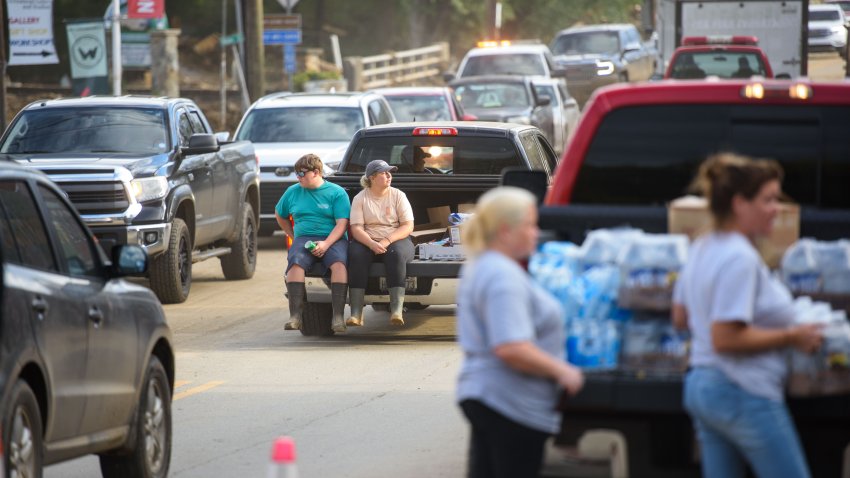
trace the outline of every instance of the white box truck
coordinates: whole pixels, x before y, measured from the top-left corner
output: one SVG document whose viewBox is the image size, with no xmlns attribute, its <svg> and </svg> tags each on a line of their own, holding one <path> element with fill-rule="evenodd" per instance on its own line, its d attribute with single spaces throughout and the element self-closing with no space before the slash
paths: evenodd
<svg viewBox="0 0 850 478">
<path fill-rule="evenodd" d="M 655 0 L 655 24 L 659 42 L 659 54 L 663 61 L 659 62 L 659 71 L 662 75 L 674 50 L 680 45 L 684 36 L 734 35 L 752 35 L 758 38 L 760 47 L 766 52 L 775 76 L 794 78 L 807 75 L 807 42 L 808 0 Z"/>
</svg>

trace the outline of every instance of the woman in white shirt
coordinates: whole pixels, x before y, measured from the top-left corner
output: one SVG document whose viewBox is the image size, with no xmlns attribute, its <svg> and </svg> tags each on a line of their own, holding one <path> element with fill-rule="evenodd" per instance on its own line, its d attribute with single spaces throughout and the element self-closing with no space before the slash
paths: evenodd
<svg viewBox="0 0 850 478">
<path fill-rule="evenodd" d="M 791 347 L 808 352 L 816 351 L 822 340 L 820 332 L 815 326 L 793 326 L 793 306 L 791 293 L 768 269 L 753 244 L 756 239 L 769 234 L 778 209 L 783 172 L 778 163 L 771 160 L 756 160 L 728 153 L 711 156 L 701 167 L 696 183 L 708 199 L 715 229 L 694 242 L 677 284 L 674 296 L 673 319 L 679 325 L 688 324 L 692 337 L 690 369 L 685 379 L 684 404 L 693 421 L 701 445 L 703 477 L 745 477 L 747 464 L 758 477 L 809 477 L 810 473 L 792 420 L 783 399 L 783 385 L 787 372 L 782 350 Z"/>
<path fill-rule="evenodd" d="M 365 174 L 361 179 L 362 191 L 356 195 L 352 202 L 350 219 L 352 240 L 349 245 L 348 257 L 350 318 L 346 321 L 346 325 L 363 326 L 363 307 L 370 266 L 374 260 L 381 260 L 385 264 L 387 285 L 390 298 L 390 324 L 399 326 L 404 325 L 403 310 L 405 291 L 406 265 L 414 258 L 414 246 L 409 236 L 413 230 L 414 219 L 411 205 L 403 192 L 391 186 L 392 173 L 398 169 L 382 160 L 373 160 L 366 167 Z"/>
</svg>

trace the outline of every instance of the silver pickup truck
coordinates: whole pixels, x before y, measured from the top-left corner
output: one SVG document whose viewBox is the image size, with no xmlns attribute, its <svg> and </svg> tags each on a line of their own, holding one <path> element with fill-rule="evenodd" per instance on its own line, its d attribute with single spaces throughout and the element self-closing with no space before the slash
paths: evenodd
<svg viewBox="0 0 850 478">
<path fill-rule="evenodd" d="M 33 102 L 19 112 L 0 140 L 0 156 L 43 171 L 64 190 L 104 249 L 108 251 L 116 244 L 137 244 L 143 247 L 151 258 L 148 273 L 151 288 L 163 303 L 184 302 L 190 293 L 193 262 L 219 256 L 225 279 L 234 280 L 252 278 L 256 263 L 256 240 L 260 208 L 258 164 L 250 141 L 224 142 L 226 134 L 215 136 L 202 112 L 192 100 L 182 99 L 134 97 L 91 97 Z"/>
</svg>

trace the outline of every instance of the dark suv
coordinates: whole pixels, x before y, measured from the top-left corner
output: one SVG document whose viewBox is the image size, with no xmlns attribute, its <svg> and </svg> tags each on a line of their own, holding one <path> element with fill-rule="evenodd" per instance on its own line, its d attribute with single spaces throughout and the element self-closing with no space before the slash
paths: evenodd
<svg viewBox="0 0 850 478">
<path fill-rule="evenodd" d="M 64 194 L 43 174 L 6 162 L 0 162 L 0 279 L 0 427 L 0 476 L 40 477 L 42 466 L 93 453 L 99 454 L 104 477 L 166 477 L 171 453 L 171 396 L 174 380 L 174 358 L 170 331 L 157 298 L 149 289 L 119 279 L 123 275 L 145 273 L 148 258 L 140 245 L 115 245 L 109 261 Z"/>
</svg>

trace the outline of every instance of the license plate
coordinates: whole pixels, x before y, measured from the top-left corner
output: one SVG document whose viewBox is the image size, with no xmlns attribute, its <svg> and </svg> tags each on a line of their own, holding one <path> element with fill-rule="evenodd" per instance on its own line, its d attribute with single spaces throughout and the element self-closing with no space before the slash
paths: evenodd
<svg viewBox="0 0 850 478">
<path fill-rule="evenodd" d="M 406 277 L 405 280 L 405 292 L 415 292 L 417 289 L 417 277 Z M 386 278 L 380 276 L 379 281 L 379 289 L 384 293 L 388 292 L 388 286 L 387 288 Z"/>
</svg>

